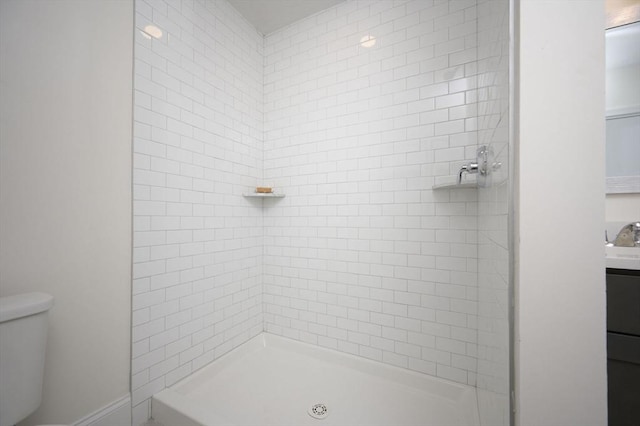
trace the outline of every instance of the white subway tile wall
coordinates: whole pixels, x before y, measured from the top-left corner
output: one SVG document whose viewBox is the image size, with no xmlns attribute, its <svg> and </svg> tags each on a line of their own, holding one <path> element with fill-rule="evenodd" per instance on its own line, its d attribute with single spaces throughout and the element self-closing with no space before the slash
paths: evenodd
<svg viewBox="0 0 640 426">
<path fill-rule="evenodd" d="M 263 221 L 261 206 L 247 201 L 241 194 L 261 181 L 263 168 L 263 38 L 225 1 L 160 0 L 135 0 L 134 153 L 134 231 L 132 363 L 132 392 L 135 425 L 143 423 L 149 417 L 149 397 L 263 331 L 262 305 Z M 156 39 L 142 33 L 147 25 L 154 25 L 162 31 L 162 38 Z"/>
<path fill-rule="evenodd" d="M 453 182 L 463 163 L 475 159 L 478 143 L 490 143 L 506 167 L 508 163 L 504 67 L 508 45 L 496 40 L 492 25 L 504 25 L 503 16 L 491 17 L 493 0 L 415 0 L 347 1 L 262 38 L 225 0 L 135 0 L 137 30 L 153 24 L 164 33 L 158 40 L 136 30 L 135 50 L 134 171 L 134 253 L 132 375 L 134 425 L 148 419 L 151 396 L 264 330 L 269 332 L 467 384 L 503 391 L 500 331 L 505 298 L 506 194 L 501 187 L 485 194 L 480 205 L 476 189 L 432 190 L 434 184 Z M 241 197 L 257 185 L 275 187 L 287 198 L 254 200 Z M 376 39 L 372 47 L 361 46 L 362 40 Z M 483 286 L 478 286 L 478 271 L 484 272 Z"/>
<path fill-rule="evenodd" d="M 432 191 L 433 184 L 452 181 L 465 160 L 474 160 L 477 146 L 477 1 L 378 1 L 347 1 L 265 37 L 265 98 L 264 182 L 288 194 L 284 200 L 265 207 L 264 300 L 265 330 L 273 333 L 471 385 L 476 384 L 478 303 L 477 272 L 477 190 Z M 375 37 L 375 45 L 368 48 L 359 44 L 367 36 Z"/>
</svg>

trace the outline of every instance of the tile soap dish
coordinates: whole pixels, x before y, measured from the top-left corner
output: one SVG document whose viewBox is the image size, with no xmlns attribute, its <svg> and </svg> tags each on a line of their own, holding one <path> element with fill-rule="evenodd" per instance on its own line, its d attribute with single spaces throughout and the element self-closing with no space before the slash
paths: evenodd
<svg viewBox="0 0 640 426">
<path fill-rule="evenodd" d="M 256 187 L 255 192 L 251 193 L 243 193 L 243 196 L 249 198 L 284 198 L 286 195 L 274 192 L 272 187 Z"/>
<path fill-rule="evenodd" d="M 478 186 L 476 182 L 470 182 L 468 183 L 448 183 L 433 185 L 432 189 L 434 190 L 443 189 L 466 189 L 464 188 L 476 189 Z"/>
<path fill-rule="evenodd" d="M 247 198 L 284 198 L 286 194 L 282 194 L 273 192 L 271 193 L 243 193 L 243 196 Z"/>
</svg>

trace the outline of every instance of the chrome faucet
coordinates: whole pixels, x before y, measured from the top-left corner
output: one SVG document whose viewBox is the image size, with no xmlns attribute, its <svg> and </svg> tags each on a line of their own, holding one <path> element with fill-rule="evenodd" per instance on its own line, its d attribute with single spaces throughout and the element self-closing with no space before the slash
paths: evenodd
<svg viewBox="0 0 640 426">
<path fill-rule="evenodd" d="M 462 176 L 464 172 L 466 172 L 470 174 L 474 174 L 479 172 L 479 167 L 478 163 L 470 163 L 462 166 L 459 172 L 457 184 L 461 184 L 462 180 Z"/>
<path fill-rule="evenodd" d="M 626 225 L 619 231 L 614 241 L 613 245 L 620 247 L 640 247 L 640 221 L 636 222 L 633 222 Z"/>
</svg>

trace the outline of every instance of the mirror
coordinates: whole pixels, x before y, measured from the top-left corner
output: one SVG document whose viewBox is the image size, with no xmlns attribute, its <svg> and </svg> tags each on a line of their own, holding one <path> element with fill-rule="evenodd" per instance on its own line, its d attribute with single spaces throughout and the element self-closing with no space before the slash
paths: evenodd
<svg viewBox="0 0 640 426">
<path fill-rule="evenodd" d="M 640 21 L 630 24 L 606 30 L 606 176 L 607 182 L 606 187 L 607 193 L 631 193 L 640 192 Z"/>
</svg>

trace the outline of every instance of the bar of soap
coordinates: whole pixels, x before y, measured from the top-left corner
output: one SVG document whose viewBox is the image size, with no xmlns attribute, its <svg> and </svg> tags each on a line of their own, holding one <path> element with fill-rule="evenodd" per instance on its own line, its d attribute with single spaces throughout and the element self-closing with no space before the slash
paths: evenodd
<svg viewBox="0 0 640 426">
<path fill-rule="evenodd" d="M 256 187 L 256 193 L 272 193 L 273 191 L 274 190 L 270 187 Z"/>
</svg>

